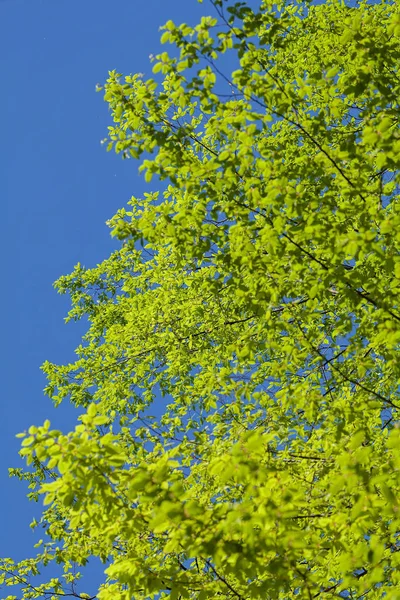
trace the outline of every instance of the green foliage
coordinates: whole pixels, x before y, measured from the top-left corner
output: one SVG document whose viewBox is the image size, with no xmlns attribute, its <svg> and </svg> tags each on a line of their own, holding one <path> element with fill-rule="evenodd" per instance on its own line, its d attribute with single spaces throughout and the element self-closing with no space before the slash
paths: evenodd
<svg viewBox="0 0 400 600">
<path fill-rule="evenodd" d="M 94 269 L 77 268 L 55 284 L 59 292 L 71 294 L 69 321 L 87 317 L 90 324 L 74 363 L 62 366 L 46 363 L 47 392 L 56 404 L 66 399 L 83 408 L 79 424 L 70 434 L 52 430 L 49 421 L 24 433 L 21 452 L 30 468 L 14 473 L 30 482 L 32 499 L 44 496 L 45 508 L 41 522 L 47 540 L 37 557 L 15 564 L 10 558 L 1 562 L 2 583 L 23 586 L 22 598 L 89 597 L 76 591 L 73 564 L 85 565 L 91 556 L 106 562 L 104 582 L 92 597 L 100 600 L 212 598 L 273 599 L 332 597 L 400 599 L 400 391 L 400 213 L 398 192 L 400 181 L 400 11 L 395 2 L 359 3 L 351 7 L 338 0 L 323 3 L 262 0 L 259 7 L 213 0 L 214 16 L 204 17 L 197 26 L 165 24 L 161 40 L 173 47 L 153 59 L 160 82 L 111 72 L 103 90 L 114 120 L 107 143 L 124 157 L 138 159 L 147 182 L 154 176 L 167 183 L 164 190 L 135 198 L 108 223 L 122 247 Z M 29 579 L 51 560 L 59 564 L 64 576 L 33 587 Z M 225 74 L 226 54 L 235 71 Z"/>
</svg>

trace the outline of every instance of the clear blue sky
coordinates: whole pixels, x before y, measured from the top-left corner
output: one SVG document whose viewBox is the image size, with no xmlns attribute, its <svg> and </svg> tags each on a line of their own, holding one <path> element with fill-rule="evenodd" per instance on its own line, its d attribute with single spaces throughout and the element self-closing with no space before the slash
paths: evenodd
<svg viewBox="0 0 400 600">
<path fill-rule="evenodd" d="M 122 160 L 99 145 L 112 121 L 101 95 L 95 92 L 95 83 L 103 83 L 109 70 L 115 69 L 124 74 L 142 72 L 147 76 L 151 75 L 150 55 L 161 50 L 158 27 L 170 18 L 177 22 L 197 22 L 201 14 L 213 12 L 207 0 L 201 5 L 194 0 L 0 0 L 0 99 L 1 149 L 0 176 L 2 216 L 1 255 L 1 347 L 2 393 L 0 405 L 0 510 L 1 520 L 0 557 L 10 556 L 19 559 L 32 555 L 35 538 L 28 526 L 33 517 L 40 515 L 40 507 L 27 502 L 25 485 L 8 477 L 8 467 L 23 465 L 18 456 L 19 442 L 15 437 L 16 433 L 50 418 L 54 426 L 68 431 L 74 426 L 77 414 L 68 404 L 54 410 L 42 391 L 46 382 L 39 366 L 46 360 L 59 363 L 71 362 L 83 331 L 82 324 L 65 325 L 63 319 L 69 307 L 68 298 L 57 295 L 52 286 L 55 279 L 71 271 L 77 261 L 89 267 L 106 258 L 116 246 L 104 222 L 133 195 L 140 196 L 147 187 L 137 172 L 137 163 Z"/>
<path fill-rule="evenodd" d="M 2 375 L 0 457 L 0 510 L 1 520 L 0 557 L 10 556 L 21 559 L 31 555 L 35 536 L 28 527 L 33 518 L 40 514 L 40 506 L 27 502 L 25 485 L 8 477 L 8 467 L 22 466 L 16 433 L 50 418 L 54 426 L 67 431 L 75 425 L 76 413 L 67 405 L 54 409 L 42 392 L 45 382 L 39 366 L 46 360 L 59 363 L 70 362 L 84 328 L 78 324 L 65 325 L 63 319 L 69 307 L 68 298 L 59 296 L 52 287 L 54 280 L 70 271 L 77 262 L 89 267 L 106 258 L 116 245 L 104 223 L 133 195 L 140 196 L 147 187 L 137 171 L 137 163 L 122 160 L 104 149 L 100 143 L 111 120 L 101 94 L 95 92 L 95 84 L 104 82 L 110 69 L 125 73 L 140 72 L 151 76 L 149 56 L 161 50 L 158 27 L 170 18 L 177 22 L 196 23 L 200 15 L 212 12 L 209 3 L 201 5 L 194 0 L 117 0 L 0 0 L 0 43 L 1 87 L 0 101 L 1 147 L 0 178 L 2 215 L 1 326 L 1 363 Z"/>
</svg>

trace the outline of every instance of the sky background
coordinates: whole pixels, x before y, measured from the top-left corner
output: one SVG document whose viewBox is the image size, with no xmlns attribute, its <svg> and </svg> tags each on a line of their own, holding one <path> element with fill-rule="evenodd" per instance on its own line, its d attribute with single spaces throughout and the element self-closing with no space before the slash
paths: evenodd
<svg viewBox="0 0 400 600">
<path fill-rule="evenodd" d="M 169 19 L 195 24 L 201 15 L 212 13 L 209 3 L 201 5 L 194 0 L 117 0 L 0 0 L 0 47 L 1 87 L 0 102 L 1 148 L 0 174 L 2 217 L 1 253 L 2 259 L 0 300 L 2 332 L 1 349 L 2 393 L 0 405 L 0 511 L 1 519 L 0 556 L 22 559 L 33 555 L 36 536 L 28 527 L 32 519 L 40 516 L 41 507 L 26 500 L 26 485 L 8 477 L 8 467 L 24 466 L 18 455 L 20 443 L 15 434 L 50 417 L 52 426 L 68 431 L 76 424 L 77 412 L 66 404 L 56 409 L 42 392 L 46 381 L 39 367 L 46 360 L 57 363 L 71 362 L 85 327 L 81 324 L 63 324 L 69 305 L 68 297 L 58 295 L 51 284 L 60 276 L 69 273 L 77 262 L 89 267 L 98 264 L 117 247 L 105 223 L 132 195 L 139 196 L 150 188 L 138 174 L 138 164 L 106 152 L 100 142 L 106 135 L 111 118 L 101 93 L 95 93 L 95 84 L 104 82 L 110 69 L 126 74 L 141 72 L 151 77 L 150 55 L 161 51 L 159 26 Z M 93 574 L 85 590 L 90 594 L 98 583 Z M 1 599 L 12 592 L 9 588 L 0 591 Z"/>
<path fill-rule="evenodd" d="M 63 320 L 69 308 L 69 297 L 57 295 L 52 285 L 59 276 L 70 273 L 77 262 L 87 267 L 95 266 L 118 247 L 104 223 L 132 197 L 156 188 L 157 184 L 147 185 L 138 173 L 138 164 L 107 152 L 100 142 L 106 135 L 111 118 L 101 93 L 95 93 L 95 85 L 104 83 L 110 69 L 125 74 L 142 72 L 146 78 L 152 76 L 149 55 L 161 51 L 159 26 L 168 21 L 197 23 L 201 15 L 213 13 L 210 3 L 199 4 L 196 0 L 34 0 L 0 0 L 0 124 L 1 128 L 0 195 L 3 210 L 1 244 L 2 257 L 0 306 L 2 342 L 0 346 L 2 391 L 0 403 L 0 516 L 1 520 L 0 557 L 12 557 L 18 560 L 34 555 L 33 545 L 37 538 L 28 527 L 34 517 L 39 518 L 42 505 L 27 502 L 25 484 L 8 477 L 8 468 L 24 466 L 18 455 L 20 443 L 15 434 L 50 418 L 53 427 L 68 431 L 75 426 L 78 413 L 66 403 L 55 409 L 42 391 L 46 382 L 39 366 L 46 360 L 57 363 L 70 363 L 85 328 L 83 323 L 65 325 Z M 94 594 L 101 580 L 100 571 L 95 569 L 86 577 L 83 591 Z M 12 592 L 0 589 L 1 599 Z"/>
</svg>

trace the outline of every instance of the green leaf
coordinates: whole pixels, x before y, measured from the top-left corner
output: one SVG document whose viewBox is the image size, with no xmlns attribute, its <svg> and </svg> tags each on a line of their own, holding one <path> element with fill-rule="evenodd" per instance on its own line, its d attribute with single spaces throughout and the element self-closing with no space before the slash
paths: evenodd
<svg viewBox="0 0 400 600">
<path fill-rule="evenodd" d="M 46 504 L 39 518 L 44 538 L 37 555 L 17 563 L 8 558 L 0 561 L 3 585 L 16 586 L 20 600 L 71 594 L 83 598 L 74 564 L 108 563 L 103 583 L 89 595 L 104 600 L 143 598 L 294 599 L 334 595 L 345 597 L 397 598 L 399 592 L 400 398 L 400 263 L 398 259 L 400 237 L 398 100 L 400 93 L 398 18 L 394 2 L 249 3 L 214 0 L 215 17 L 204 16 L 194 27 L 167 22 L 160 41 L 174 46 L 151 61 L 159 83 L 140 74 L 124 76 L 112 70 L 103 88 L 111 120 L 106 147 L 136 160 L 146 182 L 159 183 L 159 190 L 134 197 L 107 222 L 117 246 L 109 257 L 86 269 L 80 264 L 56 283 L 56 289 L 70 298 L 69 320 L 84 319 L 86 331 L 71 364 L 45 363 L 46 392 L 55 403 L 70 401 L 80 415 L 72 431 L 52 430 L 49 421 L 20 435 L 27 467 L 9 471 L 27 484 L 29 499 Z M 47 581 L 45 566 L 52 561 L 52 578 Z"/>
</svg>

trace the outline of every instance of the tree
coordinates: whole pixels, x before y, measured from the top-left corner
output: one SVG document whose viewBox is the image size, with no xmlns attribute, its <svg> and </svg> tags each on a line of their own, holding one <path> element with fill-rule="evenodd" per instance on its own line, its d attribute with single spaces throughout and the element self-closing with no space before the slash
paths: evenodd
<svg viewBox="0 0 400 600">
<path fill-rule="evenodd" d="M 154 58 L 154 72 L 162 75 L 161 82 L 111 72 L 103 90 L 114 120 L 107 143 L 124 157 L 138 159 L 147 181 L 156 175 L 161 191 L 135 198 L 108 223 L 122 246 L 95 269 L 78 266 L 55 284 L 59 292 L 71 294 L 70 321 L 86 316 L 90 324 L 74 363 L 62 366 L 46 363 L 47 393 L 57 404 L 68 399 L 83 410 L 79 425 L 67 435 L 51 429 L 48 421 L 20 436 L 29 468 L 11 472 L 30 481 L 32 499 L 46 498 L 41 523 L 47 536 L 37 557 L 17 564 L 8 558 L 1 563 L 3 583 L 23 585 L 22 598 L 89 597 L 76 591 L 72 562 L 84 565 L 93 556 L 105 562 L 106 581 L 92 597 L 101 600 L 161 598 L 287 599 L 297 597 L 400 598 L 400 393 L 400 227 L 399 186 L 400 11 L 395 2 L 285 2 L 262 1 L 259 7 L 212 0 L 214 14 L 193 27 L 166 22 L 161 40 L 173 49 Z M 28 579 L 49 562 L 59 563 L 66 574 L 66 585 L 56 578 L 36 586 Z M 224 71 L 225 54 L 238 64 L 230 77 Z"/>
</svg>

